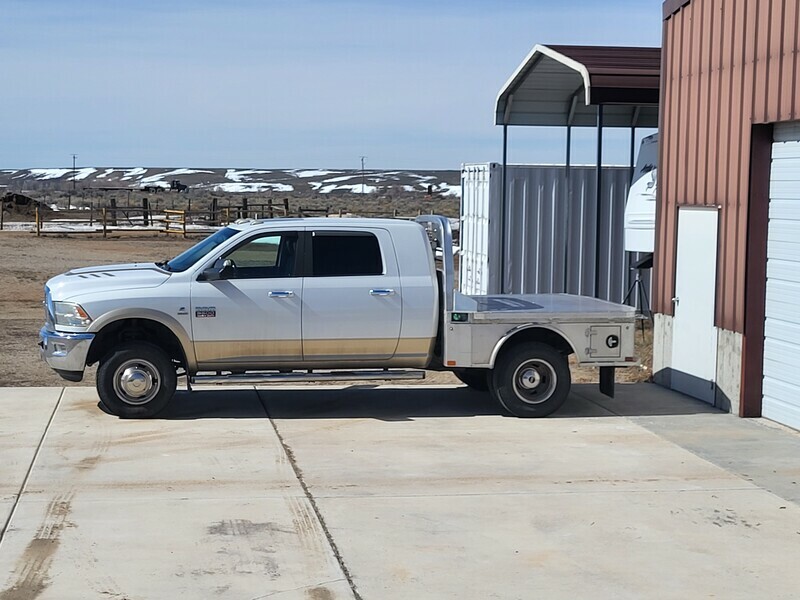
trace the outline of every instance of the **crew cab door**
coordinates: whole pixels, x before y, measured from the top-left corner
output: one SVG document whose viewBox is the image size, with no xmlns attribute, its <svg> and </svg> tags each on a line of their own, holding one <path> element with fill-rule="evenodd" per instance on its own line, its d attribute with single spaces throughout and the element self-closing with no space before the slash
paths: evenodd
<svg viewBox="0 0 800 600">
<path fill-rule="evenodd" d="M 307 234 L 307 258 L 303 297 L 304 306 L 302 327 L 303 353 L 305 362 L 343 363 L 390 359 L 395 353 L 399 339 L 402 315 L 402 292 L 395 250 L 389 232 L 383 229 L 342 228 L 332 229 L 316 229 Z"/>
<path fill-rule="evenodd" d="M 213 281 L 194 280 L 191 285 L 191 314 L 194 344 L 198 365 L 207 369 L 217 366 L 251 366 L 255 368 L 264 363 L 297 362 L 302 358 L 301 322 L 303 296 L 302 277 L 298 276 L 300 232 L 296 231 L 259 232 L 220 257 L 232 261 L 233 267 L 225 279 Z"/>
</svg>

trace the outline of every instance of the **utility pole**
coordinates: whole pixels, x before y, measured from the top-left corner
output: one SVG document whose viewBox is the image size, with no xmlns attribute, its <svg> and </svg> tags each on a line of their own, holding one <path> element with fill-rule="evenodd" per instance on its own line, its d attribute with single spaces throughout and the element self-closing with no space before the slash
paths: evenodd
<svg viewBox="0 0 800 600">
<path fill-rule="evenodd" d="M 71 205 L 71 199 L 72 195 L 76 195 L 76 161 L 77 155 L 73 153 L 72 156 L 72 160 L 73 164 L 72 169 L 72 193 L 69 197 L 68 206 L 67 204 L 67 209 L 69 209 Z"/>
<path fill-rule="evenodd" d="M 360 155 L 361 167 L 361 186 L 362 188 L 361 193 L 364 194 L 365 192 L 365 176 L 364 172 L 365 166 L 365 160 L 367 157 L 362 155 L 361 157 Z"/>
</svg>

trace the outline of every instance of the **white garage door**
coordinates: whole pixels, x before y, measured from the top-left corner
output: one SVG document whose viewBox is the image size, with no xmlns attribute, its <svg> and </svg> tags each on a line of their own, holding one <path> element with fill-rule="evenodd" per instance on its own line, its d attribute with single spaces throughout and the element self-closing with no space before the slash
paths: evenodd
<svg viewBox="0 0 800 600">
<path fill-rule="evenodd" d="M 765 340 L 763 374 L 763 394 L 762 415 L 800 430 L 800 122 L 793 123 L 776 125 L 771 171 L 767 262 Z"/>
</svg>

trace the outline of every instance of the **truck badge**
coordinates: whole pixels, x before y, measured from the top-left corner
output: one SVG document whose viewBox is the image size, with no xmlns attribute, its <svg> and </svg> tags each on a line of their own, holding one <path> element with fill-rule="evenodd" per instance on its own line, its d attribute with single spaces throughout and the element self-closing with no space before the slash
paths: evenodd
<svg viewBox="0 0 800 600">
<path fill-rule="evenodd" d="M 212 318 L 216 317 L 216 307 L 196 307 L 195 314 L 196 318 Z"/>
</svg>

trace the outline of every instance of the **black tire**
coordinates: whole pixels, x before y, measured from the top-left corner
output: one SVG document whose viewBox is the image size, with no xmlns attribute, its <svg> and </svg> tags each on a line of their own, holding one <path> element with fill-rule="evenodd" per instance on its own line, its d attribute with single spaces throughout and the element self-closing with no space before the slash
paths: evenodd
<svg viewBox="0 0 800 600">
<path fill-rule="evenodd" d="M 176 370 L 169 356 L 161 349 L 153 345 L 140 342 L 127 342 L 118 347 L 101 360 L 96 379 L 96 385 L 101 401 L 110 412 L 122 418 L 149 418 L 159 413 L 173 397 L 177 383 Z"/>
<path fill-rule="evenodd" d="M 510 413 L 518 417 L 529 418 L 544 417 L 552 413 L 562 406 L 570 392 L 571 378 L 567 357 L 547 344 L 531 342 L 514 346 L 501 354 L 492 373 L 491 380 L 491 391 L 496 400 Z"/>
<path fill-rule="evenodd" d="M 475 391 L 485 392 L 489 391 L 490 384 L 489 379 L 490 375 L 490 371 L 485 369 L 458 369 L 453 371 L 453 374 L 462 382 Z"/>
</svg>

